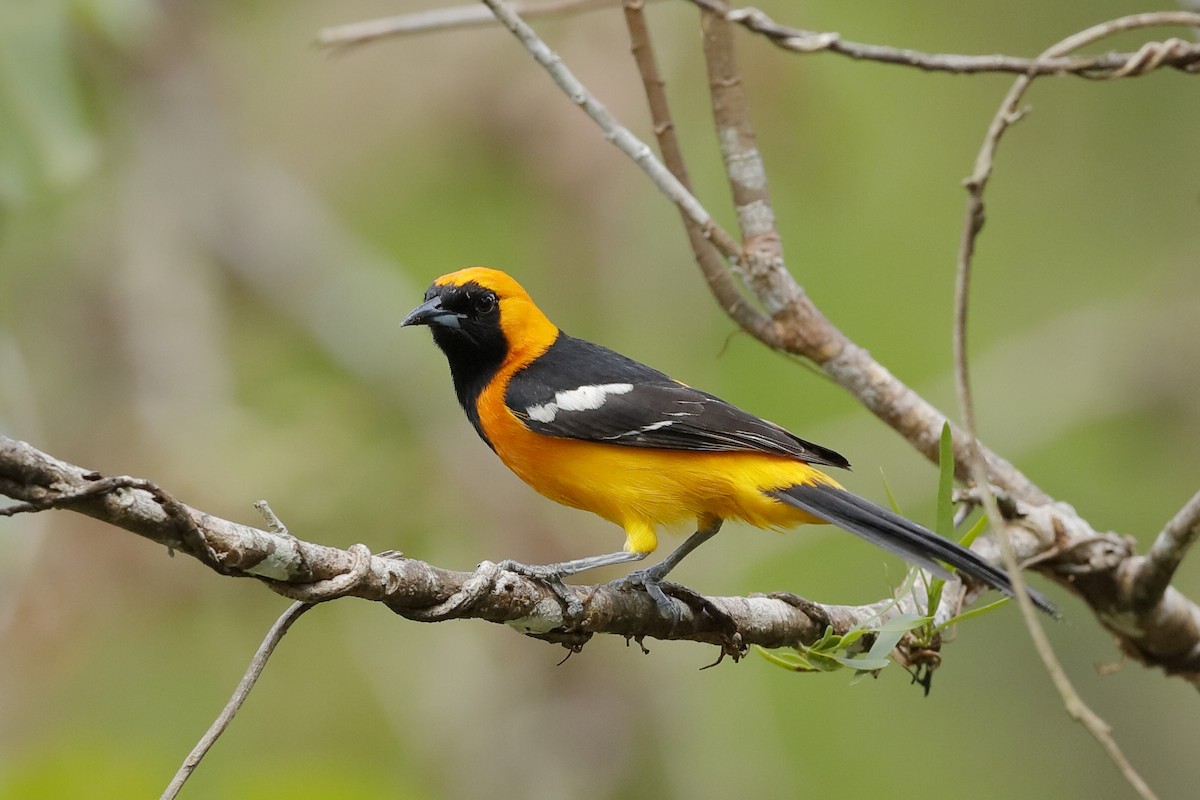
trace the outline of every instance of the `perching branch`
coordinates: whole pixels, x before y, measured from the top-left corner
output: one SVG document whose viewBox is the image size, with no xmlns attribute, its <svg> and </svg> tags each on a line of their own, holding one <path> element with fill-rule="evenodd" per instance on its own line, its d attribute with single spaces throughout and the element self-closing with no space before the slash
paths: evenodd
<svg viewBox="0 0 1200 800">
<path fill-rule="evenodd" d="M 128 477 L 109 478 L 55 458 L 22 441 L 0 436 L 0 494 L 19 502 L 0 510 L 0 517 L 59 508 L 85 514 L 194 557 L 221 574 L 257 578 L 278 594 L 307 604 L 348 596 L 383 603 L 404 618 L 425 623 L 465 617 L 507 624 L 527 635 L 578 650 L 595 634 L 711 643 L 736 659 L 749 644 L 773 648 L 817 641 L 829 625 L 839 634 L 875 617 L 914 612 L 925 597 L 919 592 L 865 606 L 820 605 L 786 595 L 706 598 L 678 585 L 663 585 L 684 606 L 674 629 L 647 594 L 606 585 L 565 587 L 584 607 L 580 619 L 566 619 L 561 599 L 548 586 L 484 562 L 472 573 L 445 570 L 415 559 L 369 553 L 361 544 L 346 551 L 298 539 L 285 531 L 263 530 L 213 516 L 183 504 L 150 482 Z M 938 617 L 943 620 L 967 597 L 965 587 L 949 585 Z"/>
</svg>

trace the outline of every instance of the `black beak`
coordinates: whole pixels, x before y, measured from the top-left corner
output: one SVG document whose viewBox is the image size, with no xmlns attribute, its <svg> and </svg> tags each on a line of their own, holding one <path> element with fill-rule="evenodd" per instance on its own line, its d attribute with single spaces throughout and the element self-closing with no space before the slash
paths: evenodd
<svg viewBox="0 0 1200 800">
<path fill-rule="evenodd" d="M 454 328 L 461 328 L 461 321 L 465 316 L 442 308 L 442 301 L 440 297 L 434 297 L 411 311 L 400 323 L 401 327 L 416 325 L 424 325 Z"/>
</svg>

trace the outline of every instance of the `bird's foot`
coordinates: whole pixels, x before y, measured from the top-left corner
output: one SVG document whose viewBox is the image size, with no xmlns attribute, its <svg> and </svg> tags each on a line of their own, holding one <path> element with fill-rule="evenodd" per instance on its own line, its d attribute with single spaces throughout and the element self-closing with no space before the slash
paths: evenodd
<svg viewBox="0 0 1200 800">
<path fill-rule="evenodd" d="M 681 584 L 663 580 L 663 572 L 652 567 L 647 569 L 635 571 L 624 578 L 613 581 L 609 585 L 624 589 L 640 589 L 646 592 L 655 602 L 661 617 L 670 622 L 670 630 L 673 634 L 682 620 L 680 604 L 688 608 L 702 627 L 714 626 L 722 640 L 722 654 L 717 663 L 727 655 L 738 661 L 747 649 L 733 617 L 710 600 L 694 590 Z M 711 622 L 702 620 L 706 616 Z"/>
<path fill-rule="evenodd" d="M 498 562 L 499 569 L 513 572 L 541 583 L 553 592 L 563 608 L 565 627 L 569 630 L 577 626 L 584 616 L 583 604 L 563 582 L 563 577 L 571 572 L 564 570 L 562 564 L 532 565 L 526 564 L 509 559 Z"/>
<path fill-rule="evenodd" d="M 640 589 L 646 592 L 654 601 L 661 617 L 670 622 L 672 631 L 676 628 L 681 620 L 681 612 L 673 601 L 663 590 L 663 574 L 653 566 L 645 569 L 637 570 L 624 577 L 611 582 L 610 585 L 619 588 Z"/>
</svg>

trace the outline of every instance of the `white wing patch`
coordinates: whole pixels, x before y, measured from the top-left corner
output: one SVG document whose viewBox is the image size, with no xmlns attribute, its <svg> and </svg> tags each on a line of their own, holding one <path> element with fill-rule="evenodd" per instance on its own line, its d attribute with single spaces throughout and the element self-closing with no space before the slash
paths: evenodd
<svg viewBox="0 0 1200 800">
<path fill-rule="evenodd" d="M 609 396 L 625 394 L 632 391 L 634 387 L 632 383 L 612 383 L 597 385 L 586 385 L 574 389 L 557 392 L 553 401 L 528 407 L 525 412 L 531 419 L 544 423 L 551 423 L 560 411 L 573 412 L 595 410 L 603 406 Z"/>
<path fill-rule="evenodd" d="M 601 437 L 605 440 L 616 440 L 628 437 L 634 437 L 646 433 L 662 429 L 675 424 L 676 420 L 662 420 L 645 425 L 635 430 L 628 431 L 618 434 Z"/>
</svg>

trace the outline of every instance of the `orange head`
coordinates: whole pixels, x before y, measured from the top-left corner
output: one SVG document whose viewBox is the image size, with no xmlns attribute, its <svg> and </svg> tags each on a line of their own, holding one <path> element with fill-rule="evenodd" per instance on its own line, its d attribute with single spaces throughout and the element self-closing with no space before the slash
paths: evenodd
<svg viewBox="0 0 1200 800">
<path fill-rule="evenodd" d="M 559 334 L 558 328 L 543 314 L 520 284 L 503 272 L 485 267 L 472 267 L 444 275 L 433 282 L 425 294 L 425 302 L 407 315 L 400 325 L 426 325 L 431 328 L 435 342 L 447 357 L 460 401 L 472 399 L 503 365 L 527 364 L 550 347 Z"/>
</svg>

